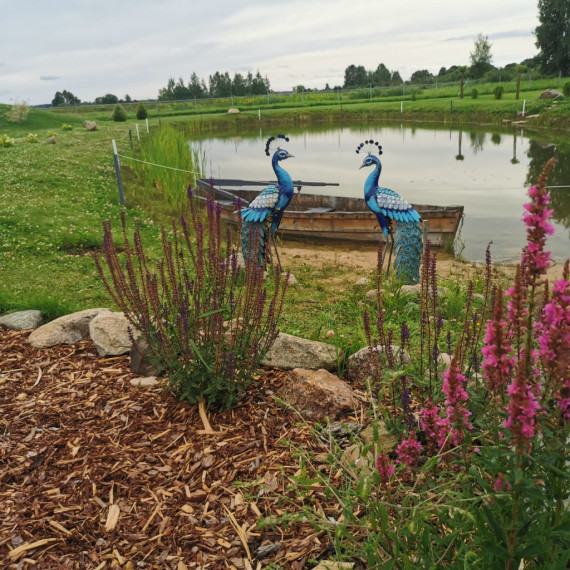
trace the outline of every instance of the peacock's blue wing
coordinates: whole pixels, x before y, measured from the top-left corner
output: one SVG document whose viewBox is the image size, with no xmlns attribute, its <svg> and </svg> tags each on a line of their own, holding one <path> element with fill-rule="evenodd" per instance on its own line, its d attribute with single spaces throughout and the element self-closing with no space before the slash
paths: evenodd
<svg viewBox="0 0 570 570">
<path fill-rule="evenodd" d="M 377 188 L 375 194 L 375 204 L 379 212 L 390 219 L 394 219 L 401 222 L 420 222 L 420 216 L 412 206 L 398 194 L 392 190 L 387 188 Z"/>
<path fill-rule="evenodd" d="M 241 217 L 244 222 L 263 222 L 271 215 L 279 200 L 279 187 L 276 185 L 269 185 L 261 191 L 249 205 L 241 210 Z"/>
</svg>

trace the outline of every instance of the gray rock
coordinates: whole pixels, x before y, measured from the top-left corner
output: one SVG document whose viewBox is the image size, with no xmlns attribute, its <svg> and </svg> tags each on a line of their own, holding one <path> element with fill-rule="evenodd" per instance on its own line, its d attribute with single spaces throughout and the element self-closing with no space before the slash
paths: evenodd
<svg viewBox="0 0 570 570">
<path fill-rule="evenodd" d="M 370 279 L 366 277 L 362 277 L 355 282 L 355 286 L 360 287 L 364 287 L 370 284 Z"/>
<path fill-rule="evenodd" d="M 367 291 L 365 295 L 366 300 L 372 302 L 376 301 L 377 297 L 377 291 L 376 289 L 372 289 L 372 290 Z"/>
<path fill-rule="evenodd" d="M 156 386 L 159 382 L 157 378 L 153 376 L 148 377 L 143 377 L 135 378 L 130 380 L 130 384 L 135 387 L 151 387 Z"/>
<path fill-rule="evenodd" d="M 400 292 L 402 293 L 409 294 L 419 294 L 421 291 L 421 284 L 417 283 L 419 284 L 411 285 L 404 285 L 400 288 Z"/>
<path fill-rule="evenodd" d="M 139 335 L 135 340 L 131 347 L 130 353 L 131 359 L 131 368 L 136 374 L 140 374 L 142 376 L 158 376 L 163 372 L 164 368 L 156 362 L 156 361 L 145 338 Z"/>
<path fill-rule="evenodd" d="M 102 312 L 111 312 L 106 308 L 95 308 L 73 313 L 56 319 L 34 330 L 29 336 L 28 341 L 31 345 L 37 348 L 44 348 L 62 344 L 71 344 L 89 338 L 89 324 L 92 319 Z"/>
<path fill-rule="evenodd" d="M 283 333 L 279 333 L 278 337 L 267 353 L 262 362 L 262 366 L 267 366 L 289 370 L 297 368 L 301 368 L 313 370 L 322 369 L 332 371 L 337 367 L 337 363 L 344 359 L 344 352 L 333 345 L 317 341 L 313 341 L 290 335 Z"/>
<path fill-rule="evenodd" d="M 377 450 L 377 454 L 382 452 L 387 453 L 393 450 L 398 442 L 395 436 L 388 432 L 384 421 L 378 420 L 372 420 L 374 421 L 361 431 L 360 436 L 363 441 L 366 445 L 374 445 L 374 423 L 376 424 L 378 436 L 377 442 L 379 449 Z"/>
<path fill-rule="evenodd" d="M 343 381 L 336 376 L 323 369 L 315 371 L 297 368 L 292 371 L 279 391 L 278 396 L 288 404 L 299 411 L 303 415 L 309 419 L 317 421 L 325 418 L 336 419 L 344 415 L 352 413 L 359 408 L 359 403 L 350 387 Z"/>
<path fill-rule="evenodd" d="M 40 310 L 26 310 L 12 313 L 0 317 L 0 326 L 14 330 L 25 330 L 38 328 L 42 321 L 42 315 Z"/>
<path fill-rule="evenodd" d="M 126 354 L 130 352 L 132 344 L 128 331 L 130 325 L 128 320 L 122 312 L 102 312 L 93 318 L 89 324 L 89 332 L 98 352 L 99 356 L 116 356 Z"/>
<path fill-rule="evenodd" d="M 546 90 L 540 94 L 539 99 L 559 99 L 563 98 L 563 94 L 560 92 L 553 89 L 548 89 Z"/>
<path fill-rule="evenodd" d="M 367 379 L 381 379 L 385 365 L 383 359 L 379 356 L 382 352 L 382 347 L 378 346 L 378 351 L 374 350 L 369 347 L 365 347 L 350 356 L 347 361 L 347 367 L 345 375 L 348 380 L 361 384 L 366 384 Z M 392 351 L 398 362 L 400 358 L 400 347 L 396 345 L 392 345 Z M 409 364 L 411 361 L 409 354 L 404 349 L 402 356 L 404 364 Z"/>
</svg>

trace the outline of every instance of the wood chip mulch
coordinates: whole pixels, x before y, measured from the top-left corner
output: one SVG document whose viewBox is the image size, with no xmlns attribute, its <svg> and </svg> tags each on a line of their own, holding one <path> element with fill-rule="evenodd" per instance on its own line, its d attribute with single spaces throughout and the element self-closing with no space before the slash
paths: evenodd
<svg viewBox="0 0 570 570">
<path fill-rule="evenodd" d="M 327 535 L 306 523 L 268 526 L 258 526 L 261 519 L 299 511 L 303 503 L 293 489 L 300 465 L 293 448 L 310 449 L 322 455 L 328 447 L 312 435 L 310 427 L 275 404 L 274 395 L 287 373 L 267 371 L 237 407 L 209 417 L 216 434 L 206 435 L 196 407 L 178 401 L 160 385 L 150 388 L 133 388 L 129 357 L 100 358 L 91 341 L 39 350 L 26 343 L 29 332 L 0 330 L 0 568 L 32 568 L 61 569 L 216 568 L 260 569 L 274 562 L 273 568 L 310 569 L 313 560 L 328 558 L 331 553 Z M 327 502 L 324 490 L 317 485 L 306 496 L 305 503 L 337 517 L 342 506 Z"/>
</svg>

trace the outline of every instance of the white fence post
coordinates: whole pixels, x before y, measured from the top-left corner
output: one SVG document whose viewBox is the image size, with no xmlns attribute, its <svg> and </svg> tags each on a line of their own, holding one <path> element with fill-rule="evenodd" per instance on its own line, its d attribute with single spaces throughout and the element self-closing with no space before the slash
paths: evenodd
<svg viewBox="0 0 570 570">
<path fill-rule="evenodd" d="M 148 134 L 149 132 L 149 127 L 148 118 L 146 118 L 146 128 Z"/>
<path fill-rule="evenodd" d="M 526 116 L 525 115 L 526 100 L 523 100 L 522 117 Z"/>
<path fill-rule="evenodd" d="M 140 143 L 140 135 L 139 130 L 138 123 L 135 124 L 136 128 L 137 137 Z"/>
</svg>

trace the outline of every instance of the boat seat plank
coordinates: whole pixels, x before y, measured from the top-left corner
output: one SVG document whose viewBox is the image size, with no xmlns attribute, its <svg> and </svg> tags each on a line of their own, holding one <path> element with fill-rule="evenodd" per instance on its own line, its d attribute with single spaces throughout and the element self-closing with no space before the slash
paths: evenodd
<svg viewBox="0 0 570 570">
<path fill-rule="evenodd" d="M 337 209 L 334 208 L 322 207 L 317 207 L 306 210 L 305 209 L 305 213 L 320 213 L 333 212 Z"/>
</svg>

